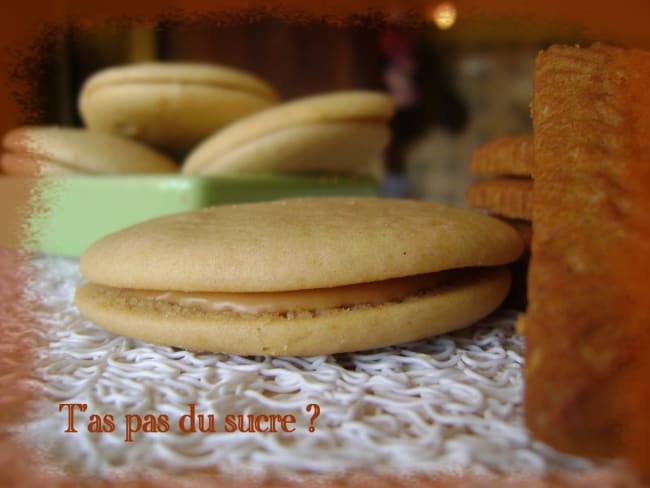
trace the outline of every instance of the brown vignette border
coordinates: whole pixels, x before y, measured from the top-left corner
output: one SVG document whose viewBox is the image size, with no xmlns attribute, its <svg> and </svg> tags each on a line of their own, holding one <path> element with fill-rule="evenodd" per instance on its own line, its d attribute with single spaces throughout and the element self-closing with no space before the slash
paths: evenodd
<svg viewBox="0 0 650 488">
<path fill-rule="evenodd" d="M 0 6 L 0 60 L 2 83 L 0 94 L 0 129 L 2 133 L 25 120 L 24 94 L 29 92 L 29 79 L 17 71 L 25 57 L 31 55 L 35 40 L 53 26 L 71 22 L 86 26 L 117 19 L 144 23 L 162 16 L 186 17 L 209 16 L 227 21 L 271 10 L 294 23 L 316 17 L 344 25 L 353 15 L 370 13 L 391 18 L 400 13 L 410 13 L 409 19 L 417 19 L 418 15 L 438 3 L 434 0 L 333 0 L 326 2 L 309 2 L 298 0 L 221 0 L 217 2 L 206 0 L 118 0 L 102 3 L 85 0 L 22 0 Z M 647 20 L 650 16 L 650 4 L 645 0 L 584 1 L 540 0 L 525 2 L 514 0 L 455 0 L 461 15 L 531 19 L 540 24 L 557 21 L 580 26 L 583 37 L 587 40 L 603 40 L 630 47 L 650 48 L 650 35 L 647 31 Z M 28 305 L 24 301 L 22 293 L 27 276 L 26 257 L 14 252 L 0 250 L 0 424 L 4 427 L 23 419 L 33 394 L 26 385 L 32 373 L 30 349 L 35 339 L 30 332 L 31 322 Z M 4 432 L 0 436 L 0 486 L 163 486 L 172 486 L 178 481 L 192 481 L 192 486 L 254 486 L 258 483 L 199 474 L 164 481 L 145 479 L 115 481 L 71 479 L 38 469 L 39 462 L 32 453 L 18 447 Z M 532 486 L 602 486 L 614 483 L 618 473 L 597 472 L 579 476 L 561 474 L 543 479 L 524 478 L 513 476 L 498 479 L 447 475 L 433 479 L 380 478 L 362 473 L 338 480 L 311 480 L 303 484 L 281 480 L 267 480 L 263 486 L 321 486 L 325 484 L 339 486 L 405 486 L 424 487 L 447 486 L 519 486 L 524 483 Z M 25 192 L 16 206 L 9 209 L 0 194 L 0 232 L 9 232 L 17 243 L 21 240 L 20 230 L 29 214 L 29 192 Z"/>
</svg>

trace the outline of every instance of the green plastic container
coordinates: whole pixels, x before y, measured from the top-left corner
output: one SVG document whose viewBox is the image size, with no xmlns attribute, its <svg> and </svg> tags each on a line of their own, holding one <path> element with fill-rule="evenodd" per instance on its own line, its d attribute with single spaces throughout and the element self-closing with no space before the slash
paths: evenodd
<svg viewBox="0 0 650 488">
<path fill-rule="evenodd" d="M 89 245 L 97 239 L 107 234 L 143 221 L 168 214 L 187 211 L 220 204 L 270 200 L 302 196 L 369 196 L 377 194 L 377 182 L 370 178 L 361 177 L 322 175 L 292 175 L 269 174 L 237 177 L 209 177 L 176 175 L 98 176 L 76 176 L 38 180 L 35 193 L 43 203 L 36 207 L 45 207 L 46 211 L 33 211 L 29 223 L 29 234 L 31 238 L 24 244 L 27 250 L 40 253 L 73 257 L 79 257 Z"/>
</svg>

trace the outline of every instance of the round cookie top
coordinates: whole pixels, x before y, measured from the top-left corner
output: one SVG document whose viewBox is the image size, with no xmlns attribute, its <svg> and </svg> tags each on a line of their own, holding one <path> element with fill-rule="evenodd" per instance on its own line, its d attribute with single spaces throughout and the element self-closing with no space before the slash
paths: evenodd
<svg viewBox="0 0 650 488">
<path fill-rule="evenodd" d="M 96 73 L 86 80 L 82 89 L 81 97 L 86 96 L 96 89 L 119 84 L 138 83 L 136 84 L 151 83 L 190 84 L 216 86 L 221 88 L 244 91 L 257 95 L 264 98 L 277 99 L 279 94 L 267 83 L 254 75 L 244 71 L 229 67 L 205 63 L 177 62 L 145 62 L 107 68 Z"/>
<path fill-rule="evenodd" d="M 200 172 L 201 168 L 209 164 L 215 156 L 221 157 L 227 152 L 249 142 L 271 133 L 298 126 L 318 123 L 359 122 L 378 123 L 385 124 L 394 112 L 394 105 L 390 97 L 381 92 L 365 90 L 353 90 L 327 93 L 300 98 L 271 107 L 241 119 L 216 132 L 201 143 L 188 155 L 183 164 L 182 171 L 188 173 Z"/>
<path fill-rule="evenodd" d="M 11 159 L 15 158 L 19 165 L 29 167 L 21 173 L 31 172 L 42 175 L 72 173 L 161 173 L 178 172 L 178 166 L 168 157 L 145 145 L 123 137 L 108 133 L 77 128 L 52 126 L 23 126 L 10 131 L 3 137 L 3 166 L 9 172 L 7 168 L 12 167 Z M 20 168 L 16 168 L 16 172 L 20 172 Z"/>
<path fill-rule="evenodd" d="M 171 215 L 148 221 L 109 235 L 95 242 L 82 256 L 80 262 L 81 274 L 91 282 L 115 287 L 155 290 L 246 292 L 268 292 L 333 287 L 464 267 L 501 265 L 516 260 L 523 250 L 522 240 L 514 229 L 498 220 L 473 211 L 430 202 L 375 198 L 320 197 L 213 207 L 197 211 Z"/>
</svg>

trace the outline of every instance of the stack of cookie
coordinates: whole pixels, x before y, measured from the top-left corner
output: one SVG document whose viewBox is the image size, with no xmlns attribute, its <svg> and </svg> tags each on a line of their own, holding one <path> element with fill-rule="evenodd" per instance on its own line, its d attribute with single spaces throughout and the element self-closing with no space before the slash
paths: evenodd
<svg viewBox="0 0 650 488">
<path fill-rule="evenodd" d="M 508 136 L 491 141 L 475 150 L 472 155 L 470 165 L 472 173 L 480 178 L 469 186 L 466 193 L 466 201 L 472 207 L 486 211 L 505 220 L 519 230 L 526 243 L 530 244 L 531 232 L 533 184 L 531 175 L 534 161 L 533 148 L 533 139 L 531 134 L 517 136 Z"/>
<path fill-rule="evenodd" d="M 388 122 L 394 111 L 392 100 L 384 93 L 365 90 L 355 90 L 318 94 L 283 103 L 274 87 L 252 74 L 224 66 L 202 63 L 172 62 L 152 62 L 107 68 L 91 76 L 82 86 L 79 97 L 79 111 L 85 128 L 57 127 L 20 127 L 6 134 L 0 168 L 5 174 L 25 176 L 56 176 L 65 174 L 182 173 L 193 175 L 236 175 L 264 172 L 313 172 L 364 175 L 377 178 L 381 175 L 383 152 L 390 139 Z"/>
<path fill-rule="evenodd" d="M 469 206 L 479 209 L 498 217 L 513 226 L 520 234 L 526 245 L 526 250 L 529 251 L 532 237 L 532 213 L 533 185 L 532 174 L 534 159 L 532 133 L 518 136 L 508 136 L 493 140 L 478 148 L 473 152 L 470 164 L 472 173 L 477 176 L 477 180 L 470 185 L 466 192 L 466 200 Z M 518 262 L 513 264 L 513 288 L 508 304 L 517 307 L 523 307 L 526 302 L 526 276 L 528 264 L 528 252 L 526 252 Z"/>
<path fill-rule="evenodd" d="M 125 174 L 178 172 L 178 164 L 174 159 L 190 150 L 199 141 L 233 121 L 268 107 L 277 102 L 278 96 L 274 88 L 262 80 L 247 72 L 213 64 L 161 62 L 136 64 L 105 69 L 90 77 L 82 87 L 79 98 L 79 109 L 85 128 L 49 126 L 18 127 L 5 134 L 0 169 L 6 174 L 18 176 L 58 176 L 72 174 Z"/>
<path fill-rule="evenodd" d="M 534 232 L 530 236 L 525 314 L 517 324 L 526 337 L 525 400 L 526 425 L 536 438 L 561 451 L 600 460 L 620 457 L 630 462 L 648 480 L 650 476 L 650 449 L 646 446 L 650 428 L 647 411 L 650 400 L 650 358 L 648 278 L 650 271 L 650 199 L 647 192 L 650 185 L 650 90 L 650 52 L 596 44 L 590 47 L 553 46 L 539 54 L 535 67 L 532 105 L 533 135 L 501 138 L 476 149 L 471 164 L 473 173 L 486 178 L 473 183 L 466 193 L 468 204 L 495 214 L 527 233 L 534 222 Z"/>
</svg>

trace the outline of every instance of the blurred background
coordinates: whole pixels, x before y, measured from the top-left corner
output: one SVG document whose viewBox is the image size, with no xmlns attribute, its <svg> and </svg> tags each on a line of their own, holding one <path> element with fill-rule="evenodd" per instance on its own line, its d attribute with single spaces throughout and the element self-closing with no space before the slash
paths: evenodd
<svg viewBox="0 0 650 488">
<path fill-rule="evenodd" d="M 529 111 L 534 60 L 539 50 L 555 42 L 580 43 L 579 30 L 569 25 L 539 25 L 522 18 L 463 17 L 452 2 L 433 3 L 426 12 L 408 17 L 360 17 L 340 25 L 314 20 L 290 23 L 268 14 L 227 22 L 206 18 L 192 20 L 168 18 L 146 24 L 114 23 L 88 28 L 71 24 L 55 28 L 38 41 L 38 51 L 17 70 L 19 75 L 32 80 L 31 91 L 21 103 L 29 105 L 24 123 L 81 125 L 76 104 L 81 85 L 89 75 L 107 66 L 154 60 L 208 61 L 248 70 L 272 83 L 286 99 L 332 90 L 366 88 L 387 91 L 395 100 L 397 111 L 391 123 L 392 142 L 386 153 L 387 174 L 382 186 L 384 194 L 442 201 L 463 206 L 464 190 L 471 179 L 468 166 L 471 150 L 494 137 L 522 134 L 531 131 Z"/>
</svg>

